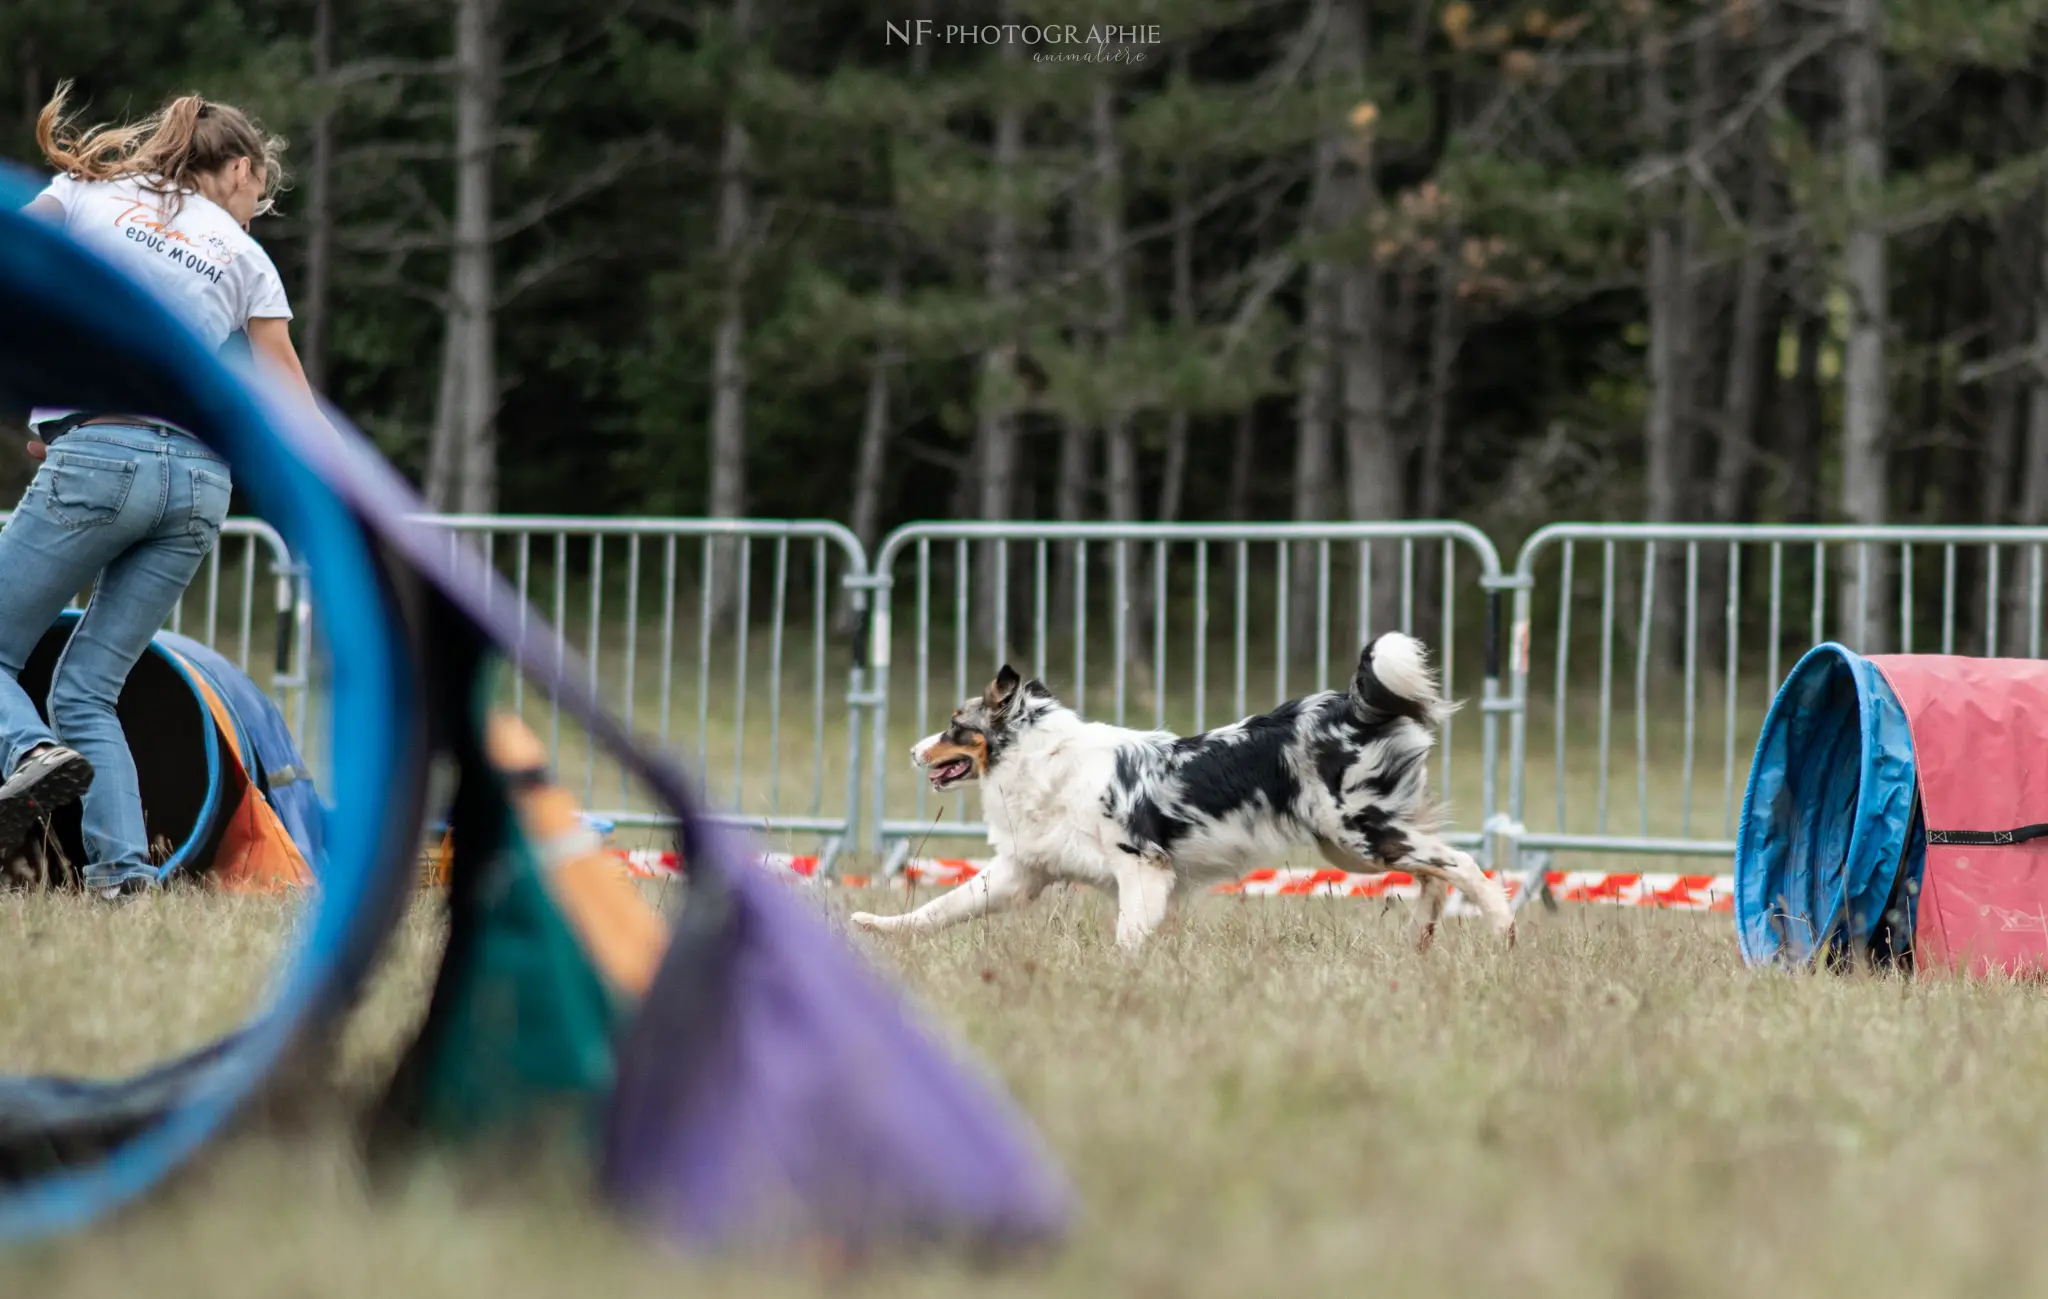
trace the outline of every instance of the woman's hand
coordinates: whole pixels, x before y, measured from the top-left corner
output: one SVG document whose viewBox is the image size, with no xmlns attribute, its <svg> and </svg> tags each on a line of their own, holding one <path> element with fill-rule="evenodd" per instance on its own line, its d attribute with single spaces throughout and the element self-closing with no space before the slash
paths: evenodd
<svg viewBox="0 0 2048 1299">
<path fill-rule="evenodd" d="M 26 445 L 27 454 L 32 460 L 43 461 L 46 457 L 47 451 L 46 444 L 38 439 L 31 439 Z"/>
</svg>

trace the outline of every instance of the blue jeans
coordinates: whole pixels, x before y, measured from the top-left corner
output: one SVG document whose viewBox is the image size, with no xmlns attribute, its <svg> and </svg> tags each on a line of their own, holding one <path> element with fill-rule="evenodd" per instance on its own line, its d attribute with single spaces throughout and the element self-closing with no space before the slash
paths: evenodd
<svg viewBox="0 0 2048 1299">
<path fill-rule="evenodd" d="M 95 777 L 81 804 L 86 883 L 98 889 L 156 873 L 150 862 L 136 768 L 114 707 L 129 673 L 170 615 L 216 541 L 230 504 L 231 482 L 227 463 L 192 437 L 115 425 L 84 425 L 50 445 L 45 461 L 0 535 L 0 747 L 8 774 L 37 746 L 62 742 L 90 761 Z M 17 679 L 28 657 L 68 603 L 96 577 L 94 595 L 56 666 L 49 694 L 47 727 Z"/>
</svg>

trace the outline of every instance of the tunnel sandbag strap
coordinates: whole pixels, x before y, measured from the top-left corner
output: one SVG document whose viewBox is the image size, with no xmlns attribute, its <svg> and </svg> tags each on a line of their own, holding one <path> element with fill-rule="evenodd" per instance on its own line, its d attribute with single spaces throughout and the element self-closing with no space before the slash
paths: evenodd
<svg viewBox="0 0 2048 1299">
<path fill-rule="evenodd" d="M 2048 823 L 2039 823 L 2006 830 L 1989 831 L 1973 830 L 1929 830 L 1928 843 L 1935 846 L 1999 846 L 2019 844 L 2048 836 Z"/>
</svg>

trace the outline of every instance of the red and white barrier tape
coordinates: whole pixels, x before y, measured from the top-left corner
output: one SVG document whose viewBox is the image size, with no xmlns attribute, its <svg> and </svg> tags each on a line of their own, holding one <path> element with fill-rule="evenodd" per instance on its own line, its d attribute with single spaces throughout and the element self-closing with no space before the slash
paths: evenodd
<svg viewBox="0 0 2048 1299">
<path fill-rule="evenodd" d="M 1694 911 L 1732 912 L 1733 876 L 1581 872 L 1552 872 L 1547 878 L 1553 896 L 1562 901 Z M 1264 869 L 1254 870 L 1238 881 L 1218 885 L 1210 891 L 1218 894 L 1252 896 L 1305 896 L 1363 898 L 1414 898 L 1420 888 L 1408 873 L 1354 874 L 1332 869 Z M 899 887 L 953 887 L 976 875 L 982 863 L 967 859 L 923 858 L 908 862 L 892 882 Z M 620 853 L 635 876 L 658 877 L 678 873 L 678 858 L 673 852 L 637 850 Z M 819 857 L 767 853 L 761 863 L 816 883 Z M 865 887 L 877 881 L 867 875 L 845 874 L 834 881 L 846 887 Z M 1449 914 L 1462 914 L 1471 909 L 1454 891 Z M 1511 896 L 1519 889 L 1520 881 L 1511 877 L 1503 882 Z"/>
</svg>

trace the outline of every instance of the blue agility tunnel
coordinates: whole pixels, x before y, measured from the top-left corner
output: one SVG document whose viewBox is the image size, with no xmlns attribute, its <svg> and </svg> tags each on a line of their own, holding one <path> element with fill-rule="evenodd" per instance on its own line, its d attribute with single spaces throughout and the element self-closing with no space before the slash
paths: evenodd
<svg viewBox="0 0 2048 1299">
<path fill-rule="evenodd" d="M 231 660 L 190 637 L 162 631 L 131 672 L 116 706 L 133 757 L 151 839 L 159 845 L 159 879 L 184 874 L 204 876 L 225 865 L 224 882 L 243 888 L 255 877 L 282 882 L 308 882 L 323 869 L 324 841 L 319 798 L 300 751 L 274 701 Z M 44 637 L 25 665 L 19 681 L 47 719 L 46 696 L 59 658 L 83 615 L 68 610 Z M 52 821 L 58 845 L 72 864 L 85 861 L 76 806 L 61 811 Z M 272 816 L 283 833 L 267 833 Z"/>
<path fill-rule="evenodd" d="M 1916 834 L 1914 751 L 1906 712 L 1876 664 L 1839 644 L 1827 643 L 1810 650 L 1792 669 L 1769 710 L 1752 764 L 1737 833 L 1735 914 L 1742 955 L 1750 964 L 1807 963 L 1825 949 L 1868 948 L 1878 937 L 1895 884 L 1920 868 L 1910 849 L 1925 838 Z M 1904 934 L 1886 930 L 1886 943 L 1910 942 L 1910 908 Z"/>
</svg>

